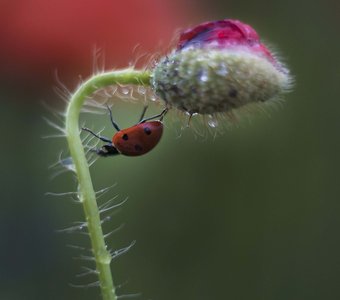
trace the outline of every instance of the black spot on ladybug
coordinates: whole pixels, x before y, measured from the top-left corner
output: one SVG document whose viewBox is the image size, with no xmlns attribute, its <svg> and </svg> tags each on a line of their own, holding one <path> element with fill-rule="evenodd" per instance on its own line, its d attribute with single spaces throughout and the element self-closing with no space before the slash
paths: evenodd
<svg viewBox="0 0 340 300">
<path fill-rule="evenodd" d="M 151 133 L 151 129 L 148 127 L 146 127 L 145 126 L 144 131 L 147 135 L 150 135 Z"/>
<path fill-rule="evenodd" d="M 128 135 L 126 134 L 125 133 L 122 137 L 123 140 L 127 141 L 128 139 Z"/>
<path fill-rule="evenodd" d="M 142 147 L 140 145 L 136 144 L 134 147 L 136 151 L 140 152 L 141 150 L 142 152 Z"/>
<path fill-rule="evenodd" d="M 236 98 L 238 94 L 237 90 L 235 89 L 231 89 L 229 92 L 229 96 L 233 98 Z"/>
</svg>

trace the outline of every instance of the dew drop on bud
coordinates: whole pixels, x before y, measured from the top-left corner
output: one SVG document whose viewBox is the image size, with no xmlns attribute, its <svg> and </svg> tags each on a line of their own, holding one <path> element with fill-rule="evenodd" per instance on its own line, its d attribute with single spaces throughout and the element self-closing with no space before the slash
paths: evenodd
<svg viewBox="0 0 340 300">
<path fill-rule="evenodd" d="M 157 99 L 157 98 L 155 94 L 151 94 L 150 97 L 151 102 L 152 101 L 156 101 Z"/>
<path fill-rule="evenodd" d="M 199 79 L 203 82 L 207 82 L 209 78 L 208 75 L 208 71 L 204 69 L 200 72 L 199 77 Z"/>
<path fill-rule="evenodd" d="M 228 74 L 228 70 L 225 64 L 222 64 L 218 66 L 216 70 L 216 72 L 218 75 L 225 76 Z"/>
<path fill-rule="evenodd" d="M 218 122 L 216 118 L 212 115 L 208 115 L 208 120 L 207 122 L 209 127 L 214 128 L 216 128 L 218 126 Z"/>
</svg>

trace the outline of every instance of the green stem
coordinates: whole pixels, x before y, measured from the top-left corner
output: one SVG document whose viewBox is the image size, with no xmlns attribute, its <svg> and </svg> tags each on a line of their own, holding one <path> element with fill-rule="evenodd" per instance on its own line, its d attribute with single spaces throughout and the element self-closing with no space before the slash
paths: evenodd
<svg viewBox="0 0 340 300">
<path fill-rule="evenodd" d="M 111 272 L 110 265 L 112 258 L 106 246 L 100 220 L 99 211 L 96 200 L 96 196 L 93 187 L 88 164 L 80 137 L 79 122 L 79 116 L 84 100 L 95 91 L 106 86 L 117 84 L 137 84 L 149 85 L 151 75 L 149 71 L 141 71 L 130 69 L 115 71 L 99 74 L 92 77 L 80 86 L 70 99 L 66 114 L 66 133 L 70 151 L 72 157 L 79 183 L 80 200 L 82 202 L 87 224 L 97 269 L 99 275 L 99 279 L 103 300 L 116 300 L 117 298 Z"/>
</svg>

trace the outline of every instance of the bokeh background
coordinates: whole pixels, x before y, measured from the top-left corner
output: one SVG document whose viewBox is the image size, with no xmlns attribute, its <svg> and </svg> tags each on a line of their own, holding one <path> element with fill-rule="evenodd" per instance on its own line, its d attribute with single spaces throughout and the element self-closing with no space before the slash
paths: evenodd
<svg viewBox="0 0 340 300">
<path fill-rule="evenodd" d="M 55 69 L 60 80 L 71 90 L 75 88 L 80 76 L 87 77 L 92 71 L 94 46 L 105 50 L 105 69 L 128 66 L 139 55 L 133 50 L 138 43 L 140 53 L 154 53 L 168 48 L 176 30 L 214 19 L 237 18 L 254 26 L 264 39 L 277 46 L 296 79 L 294 91 L 286 97 L 286 104 L 269 116 L 254 115 L 251 122 L 245 122 L 215 138 L 201 139 L 188 129 L 178 138 L 179 127 L 169 117 L 164 138 L 158 147 L 148 155 L 137 158 L 118 157 L 98 160 L 92 169 L 95 188 L 99 189 L 118 183 L 107 196 L 119 195 L 117 200 L 129 199 L 105 226 L 107 232 L 124 223 L 124 227 L 109 239 L 110 248 L 121 248 L 136 240 L 135 246 L 126 254 L 113 262 L 112 268 L 116 284 L 121 285 L 118 294 L 141 293 L 137 299 L 206 299 L 263 300 L 340 299 L 340 204 L 340 121 L 339 64 L 340 42 L 339 1 L 276 0 L 211 0 L 207 1 L 151 0 L 136 1 L 80 0 L 1 0 L 0 5 L 0 86 L 1 153 L 0 266 L 0 300 L 77 299 L 100 299 L 98 288 L 74 288 L 69 284 L 84 285 L 94 282 L 94 277 L 76 277 L 88 263 L 77 259 L 83 252 L 66 245 L 88 246 L 87 236 L 77 234 L 63 234 L 55 232 L 83 219 L 82 209 L 68 197 L 49 197 L 44 193 L 75 191 L 76 184 L 72 176 L 66 173 L 51 180 L 55 171 L 48 168 L 66 146 L 64 139 L 41 139 L 45 135 L 55 133 L 42 118 L 53 115 L 44 107 L 43 102 L 57 110 L 63 110 L 65 104 L 52 88 L 58 86 Z M 140 105 L 124 103 L 117 110 L 118 120 L 127 125 L 133 123 L 141 109 Z M 97 129 L 107 126 L 106 135 L 112 134 L 107 118 L 102 116 L 84 116 Z"/>
</svg>

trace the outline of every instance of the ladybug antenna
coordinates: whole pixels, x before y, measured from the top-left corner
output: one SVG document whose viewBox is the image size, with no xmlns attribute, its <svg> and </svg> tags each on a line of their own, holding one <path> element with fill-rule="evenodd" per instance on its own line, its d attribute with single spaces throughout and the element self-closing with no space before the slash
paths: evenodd
<svg viewBox="0 0 340 300">
<path fill-rule="evenodd" d="M 114 122 L 112 114 L 112 111 L 110 107 L 106 104 L 107 108 L 109 111 L 110 119 L 113 126 L 117 131 L 120 131 L 121 130 L 117 124 L 118 123 Z"/>
</svg>

